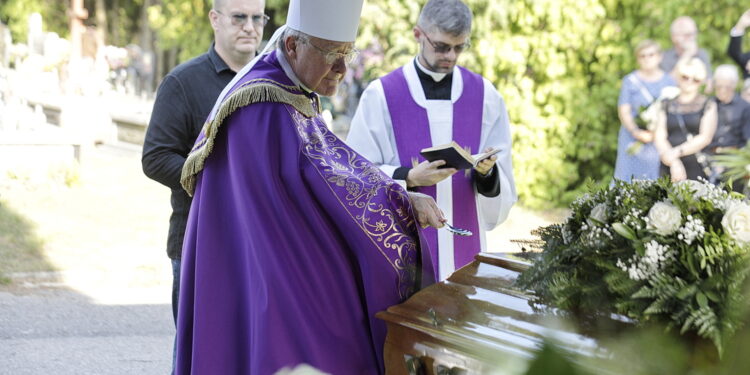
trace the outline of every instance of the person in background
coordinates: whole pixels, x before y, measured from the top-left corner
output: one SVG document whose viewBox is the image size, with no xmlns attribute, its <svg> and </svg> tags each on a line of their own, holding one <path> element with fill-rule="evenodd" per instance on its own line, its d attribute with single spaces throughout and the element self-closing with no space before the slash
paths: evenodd
<svg viewBox="0 0 750 375">
<path fill-rule="evenodd" d="M 711 100 L 700 92 L 700 87 L 706 80 L 707 74 L 706 67 L 700 59 L 695 58 L 681 60 L 674 69 L 677 74 L 680 93 L 675 99 L 664 102 L 664 107 L 659 115 L 654 136 L 654 143 L 659 153 L 662 164 L 660 174 L 670 176 L 673 181 L 702 178 L 707 179 L 711 173 L 707 158 L 701 151 L 712 141 L 717 125 L 717 107 L 715 101 Z"/>
<path fill-rule="evenodd" d="M 460 0 L 430 0 L 424 5 L 412 33 L 419 45 L 418 55 L 406 65 L 371 83 L 363 93 L 346 141 L 350 146 L 380 167 L 385 173 L 402 182 L 410 189 L 416 189 L 435 197 L 448 221 L 475 234 L 468 237 L 457 237 L 446 231 L 428 230 L 427 235 L 435 268 L 443 280 L 459 268 L 469 263 L 480 250 L 486 250 L 485 233 L 504 221 L 517 198 L 512 170 L 510 125 L 503 98 L 488 80 L 456 64 L 460 55 L 469 45 L 473 15 L 469 8 Z M 475 153 L 493 148 L 501 150 L 496 157 L 487 158 L 468 173 L 451 168 L 441 168 L 445 160 L 427 161 L 420 155 L 420 149 L 450 143 L 452 140 Z"/>
<path fill-rule="evenodd" d="M 640 113 L 657 100 L 665 87 L 676 86 L 676 82 L 658 66 L 663 58 L 659 44 L 651 40 L 644 40 L 637 45 L 634 51 L 638 65 L 638 69 L 630 73 L 623 78 L 618 103 L 618 112 L 621 123 L 618 139 L 617 157 L 614 175 L 616 179 L 629 181 L 633 178 L 640 179 L 655 179 L 659 177 L 660 169 L 659 155 L 653 143 L 653 129 L 642 128 L 635 122 Z"/>
<path fill-rule="evenodd" d="M 730 41 L 727 49 L 727 53 L 739 66 L 742 72 L 742 75 L 744 79 L 750 78 L 750 52 L 742 52 L 742 41 L 747 28 L 750 27 L 750 9 L 744 12 L 740 17 L 733 28 L 730 31 Z"/>
<path fill-rule="evenodd" d="M 182 246 L 191 200 L 180 184 L 180 177 L 183 165 L 217 97 L 239 70 L 255 56 L 268 18 L 264 13 L 265 0 L 214 0 L 212 8 L 209 12 L 208 17 L 214 32 L 214 41 L 207 52 L 174 68 L 162 81 L 158 90 L 144 142 L 142 157 L 142 169 L 147 176 L 171 189 L 171 202 L 172 210 L 167 241 L 167 255 L 171 260 L 173 272 L 172 307 L 175 325 L 177 321 Z"/>
<path fill-rule="evenodd" d="M 748 133 L 750 129 L 750 105 L 737 94 L 737 88 L 739 81 L 739 75 L 736 67 L 732 65 L 719 65 L 716 70 L 714 76 L 716 101 L 717 105 L 717 129 L 712 141 L 705 149 L 706 155 L 711 156 L 722 153 L 727 150 L 742 147 L 746 144 Z M 713 183 L 719 183 L 722 171 L 721 167 L 712 165 L 712 173 L 709 180 Z M 737 191 L 741 191 L 741 186 L 737 185 L 732 187 Z"/>
<path fill-rule="evenodd" d="M 423 264 L 430 264 L 429 253 L 421 251 L 419 225 L 442 226 L 444 219 L 433 199 L 423 194 L 408 192 L 333 134 L 322 120 L 320 95 L 334 95 L 356 53 L 354 46 L 363 0 L 290 0 L 286 26 L 275 32 L 264 52 L 240 71 L 220 96 L 183 168 L 182 185 L 193 197 L 184 241 L 178 326 L 176 371 L 178 375 L 269 374 L 305 363 L 330 374 L 380 374 L 384 372 L 383 354 L 386 326 L 375 314 L 403 301 L 435 278 Z"/>
<path fill-rule="evenodd" d="M 712 91 L 711 75 L 712 70 L 709 53 L 706 50 L 698 47 L 698 30 L 695 22 L 690 16 L 680 16 L 673 21 L 670 27 L 670 37 L 674 46 L 664 52 L 660 67 L 664 71 L 670 74 L 676 79 L 678 79 L 678 74 L 675 70 L 678 62 L 682 59 L 689 59 L 695 56 L 702 61 L 708 72 L 706 84 L 706 92 Z"/>
</svg>

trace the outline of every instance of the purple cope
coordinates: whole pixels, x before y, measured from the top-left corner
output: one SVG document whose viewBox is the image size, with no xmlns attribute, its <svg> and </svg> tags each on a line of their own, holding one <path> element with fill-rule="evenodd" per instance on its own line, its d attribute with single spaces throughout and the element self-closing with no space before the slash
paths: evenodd
<svg viewBox="0 0 750 375">
<path fill-rule="evenodd" d="M 256 64 L 234 87 L 223 103 L 225 118 L 218 116 L 212 126 L 206 126 L 196 142 L 193 154 L 208 146 L 204 164 L 194 171 L 195 190 L 184 241 L 177 341 L 176 374 L 271 374 L 284 367 L 305 363 L 332 374 L 382 374 L 385 324 L 373 315 L 405 300 L 418 289 L 435 281 L 429 251 L 420 251 L 420 230 L 405 190 L 330 132 L 321 118 L 318 95 L 303 93 L 284 73 L 274 51 Z"/>
</svg>

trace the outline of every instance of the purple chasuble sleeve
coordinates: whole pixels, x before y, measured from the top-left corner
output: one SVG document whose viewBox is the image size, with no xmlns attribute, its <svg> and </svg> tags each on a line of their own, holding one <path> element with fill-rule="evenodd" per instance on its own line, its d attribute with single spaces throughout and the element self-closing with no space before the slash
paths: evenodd
<svg viewBox="0 0 750 375">
<path fill-rule="evenodd" d="M 307 118 L 290 105 L 279 103 L 257 103 L 239 108 L 227 118 L 215 138 L 213 149 L 197 179 L 183 250 L 181 292 L 178 321 L 177 374 L 271 374 L 285 366 L 306 363 L 332 374 L 383 374 L 382 352 L 385 338 L 385 324 L 373 315 L 404 300 L 417 289 L 419 262 L 430 264 L 429 254 L 419 253 L 416 225 L 405 190 L 329 132 L 319 116 Z M 431 274 L 421 275 L 423 285 L 433 282 Z"/>
</svg>

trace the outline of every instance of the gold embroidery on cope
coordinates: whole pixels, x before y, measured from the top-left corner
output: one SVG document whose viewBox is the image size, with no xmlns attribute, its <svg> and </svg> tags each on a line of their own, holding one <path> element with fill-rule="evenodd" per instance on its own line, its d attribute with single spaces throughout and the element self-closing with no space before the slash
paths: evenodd
<svg viewBox="0 0 750 375">
<path fill-rule="evenodd" d="M 302 143 L 302 152 L 307 158 L 315 160 L 318 171 L 332 190 L 336 187 L 344 187 L 347 194 L 342 201 L 339 197 L 339 202 L 344 206 L 357 224 L 377 247 L 394 250 L 397 256 L 393 260 L 381 251 L 398 275 L 398 289 L 400 297 L 405 298 L 411 294 L 415 286 L 417 246 L 414 240 L 400 230 L 401 222 L 408 227 L 415 226 L 414 220 L 401 208 L 396 209 L 374 202 L 373 198 L 382 195 L 408 202 L 408 197 L 398 184 L 386 178 L 378 168 L 358 157 L 356 153 L 341 144 L 339 139 L 320 121 L 315 118 L 307 118 L 293 109 L 287 107 L 292 116 Z"/>
</svg>

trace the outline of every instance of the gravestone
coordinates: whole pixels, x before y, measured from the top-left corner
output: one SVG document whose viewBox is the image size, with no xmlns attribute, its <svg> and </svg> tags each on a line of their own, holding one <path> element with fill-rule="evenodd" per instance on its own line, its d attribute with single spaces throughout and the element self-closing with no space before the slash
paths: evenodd
<svg viewBox="0 0 750 375">
<path fill-rule="evenodd" d="M 32 13 L 28 19 L 28 36 L 27 43 L 29 50 L 29 54 L 43 55 L 44 43 L 43 21 L 42 16 L 38 13 Z"/>
<path fill-rule="evenodd" d="M 0 23 L 0 68 L 5 68 L 9 67 L 10 59 L 10 52 L 12 45 L 12 40 L 9 27 L 1 22 Z"/>
</svg>

